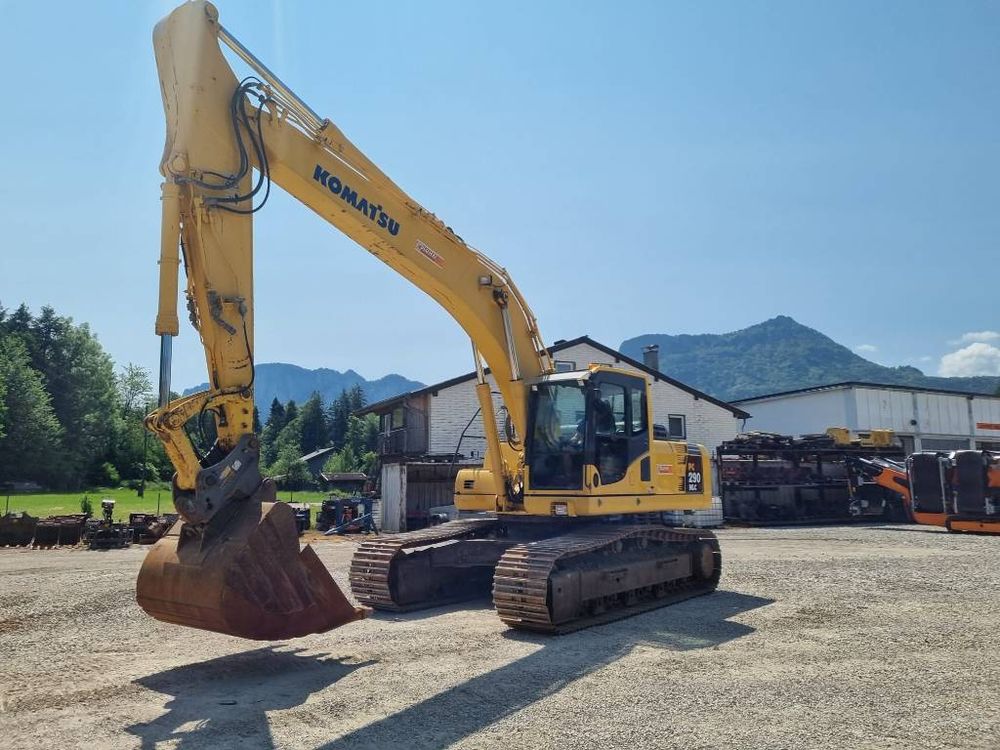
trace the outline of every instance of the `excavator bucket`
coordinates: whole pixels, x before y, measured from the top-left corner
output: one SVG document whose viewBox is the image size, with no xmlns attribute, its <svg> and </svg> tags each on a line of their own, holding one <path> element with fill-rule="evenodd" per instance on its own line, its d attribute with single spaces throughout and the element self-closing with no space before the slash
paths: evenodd
<svg viewBox="0 0 1000 750">
<path fill-rule="evenodd" d="M 256 640 L 279 640 L 324 632 L 364 617 L 370 610 L 352 606 L 310 546 L 299 551 L 298 534 L 293 510 L 286 504 L 250 499 L 230 504 L 227 519 L 214 518 L 203 533 L 196 533 L 180 521 L 150 549 L 137 578 L 137 601 L 152 617 L 167 622 Z"/>
</svg>

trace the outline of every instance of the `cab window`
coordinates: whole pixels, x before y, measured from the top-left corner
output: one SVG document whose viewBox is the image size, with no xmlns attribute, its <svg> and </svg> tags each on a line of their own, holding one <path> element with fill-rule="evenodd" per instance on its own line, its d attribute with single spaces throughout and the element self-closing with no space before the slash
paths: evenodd
<svg viewBox="0 0 1000 750">
<path fill-rule="evenodd" d="M 631 434 L 635 435 L 646 432 L 647 426 L 646 403 L 646 398 L 645 389 L 630 388 L 631 414 L 630 418 L 631 424 Z"/>
<path fill-rule="evenodd" d="M 613 436 L 625 434 L 626 416 L 626 390 L 624 386 L 610 383 L 600 383 L 598 398 L 595 402 L 595 431 L 597 435 Z"/>
</svg>

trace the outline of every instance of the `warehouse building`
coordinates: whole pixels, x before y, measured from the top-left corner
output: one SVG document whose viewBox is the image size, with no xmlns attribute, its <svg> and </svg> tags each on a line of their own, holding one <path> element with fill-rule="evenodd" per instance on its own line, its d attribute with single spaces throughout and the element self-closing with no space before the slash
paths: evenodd
<svg viewBox="0 0 1000 750">
<path fill-rule="evenodd" d="M 475 390 L 476 376 L 470 373 L 370 405 L 358 414 L 373 413 L 380 417 L 381 486 L 384 530 L 397 531 L 422 525 L 430 517 L 452 503 L 454 476 L 460 468 L 482 464 L 486 443 Z M 586 336 L 571 340 L 558 341 L 548 349 L 558 371 L 585 369 L 590 363 L 607 364 L 644 374 L 651 385 L 655 422 L 667 428 L 671 438 L 704 444 L 711 452 L 722 443 L 738 435 L 749 415 L 741 408 L 722 401 L 667 376 L 659 370 L 657 348 L 647 351 L 642 363 Z M 496 413 L 501 428 L 505 413 L 499 396 L 494 396 Z"/>
<path fill-rule="evenodd" d="M 858 382 L 843 382 L 739 400 L 733 403 L 753 413 L 748 429 L 794 435 L 820 433 L 832 426 L 849 427 L 853 432 L 882 428 L 895 430 L 905 451 L 975 449 L 1000 450 L 1000 397 L 937 389 Z"/>
</svg>

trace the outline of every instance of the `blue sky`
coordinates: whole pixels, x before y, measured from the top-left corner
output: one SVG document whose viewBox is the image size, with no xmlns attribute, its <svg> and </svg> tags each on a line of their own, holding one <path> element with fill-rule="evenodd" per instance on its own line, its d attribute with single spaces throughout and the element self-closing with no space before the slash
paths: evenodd
<svg viewBox="0 0 1000 750">
<path fill-rule="evenodd" d="M 913 364 L 932 374 L 1000 373 L 997 254 L 1000 214 L 1000 4 L 988 2 L 728 2 L 280 3 L 219 1 L 222 22 L 323 116 L 331 118 L 408 192 L 514 274 L 550 341 L 586 333 L 611 345 L 640 333 L 726 332 L 784 313 L 885 364 Z M 150 38 L 152 26 L 174 3 L 1 3 L 0 46 L 6 105 L 0 124 L 4 177 L 0 182 L 4 240 L 0 258 L 0 302 L 48 305 L 91 325 L 116 360 L 156 367 L 155 306 L 163 119 Z M 435 304 L 286 195 L 278 193 L 256 220 L 257 359 L 356 370 L 370 378 L 394 371 L 428 382 L 470 369 L 467 339 Z M 202 348 L 186 326 L 175 346 L 175 386 L 204 381 Z"/>
</svg>

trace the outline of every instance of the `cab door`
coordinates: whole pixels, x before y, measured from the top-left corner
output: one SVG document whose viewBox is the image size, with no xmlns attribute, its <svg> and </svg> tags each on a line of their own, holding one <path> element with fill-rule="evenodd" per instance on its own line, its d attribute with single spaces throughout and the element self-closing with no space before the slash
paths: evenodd
<svg viewBox="0 0 1000 750">
<path fill-rule="evenodd" d="M 589 408 L 591 438 L 588 463 L 596 467 L 596 476 L 591 478 L 595 487 L 615 484 L 623 480 L 632 464 L 649 451 L 648 408 L 646 398 L 646 382 L 644 378 L 632 377 L 617 373 L 600 373 L 592 379 Z"/>
</svg>

